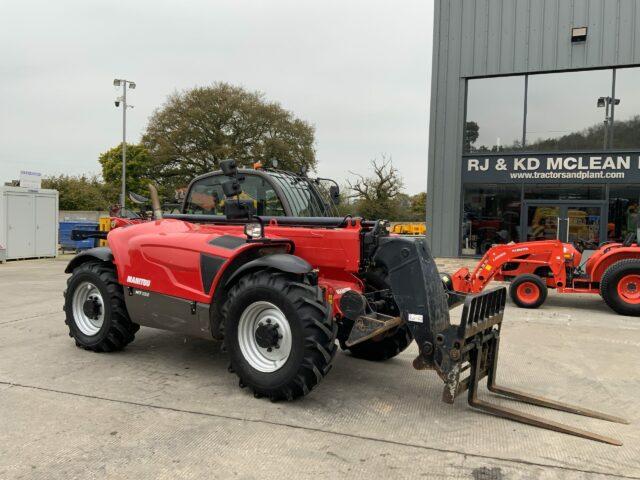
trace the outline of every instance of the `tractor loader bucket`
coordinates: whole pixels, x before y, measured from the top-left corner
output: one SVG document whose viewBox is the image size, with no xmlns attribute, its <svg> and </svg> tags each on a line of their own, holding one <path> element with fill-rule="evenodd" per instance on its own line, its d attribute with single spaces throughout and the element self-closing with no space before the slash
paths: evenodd
<svg viewBox="0 0 640 480">
<path fill-rule="evenodd" d="M 381 240 L 373 261 L 386 267 L 394 298 L 400 310 L 402 319 L 407 322 L 419 347 L 420 353 L 413 365 L 419 369 L 434 369 L 445 383 L 442 400 L 451 404 L 459 394 L 468 391 L 467 399 L 470 406 L 487 413 L 534 426 L 614 445 L 623 445 L 618 440 L 488 402 L 478 399 L 478 383 L 486 376 L 488 390 L 499 395 L 534 405 L 624 424 L 629 423 L 622 418 L 555 401 L 496 385 L 496 377 L 500 335 L 506 298 L 506 289 L 502 287 L 471 295 L 464 295 L 457 292 L 446 292 L 434 261 L 424 240 L 389 237 Z M 450 324 L 448 309 L 465 302 L 459 326 Z"/>
</svg>

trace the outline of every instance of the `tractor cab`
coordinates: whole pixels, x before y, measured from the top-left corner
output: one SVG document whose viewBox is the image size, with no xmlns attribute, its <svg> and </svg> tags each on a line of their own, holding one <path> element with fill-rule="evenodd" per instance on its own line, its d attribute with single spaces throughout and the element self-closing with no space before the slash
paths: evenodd
<svg viewBox="0 0 640 480">
<path fill-rule="evenodd" d="M 319 217 L 333 217 L 338 215 L 335 207 L 339 198 L 339 189 L 335 181 L 322 178 L 311 178 L 303 174 L 297 174 L 287 171 L 268 169 L 243 169 L 235 167 L 235 161 L 229 160 L 221 163 L 222 170 L 202 175 L 194 179 L 189 185 L 182 208 L 182 214 L 226 216 L 230 213 L 230 206 L 241 204 L 249 214 L 258 216 Z"/>
</svg>

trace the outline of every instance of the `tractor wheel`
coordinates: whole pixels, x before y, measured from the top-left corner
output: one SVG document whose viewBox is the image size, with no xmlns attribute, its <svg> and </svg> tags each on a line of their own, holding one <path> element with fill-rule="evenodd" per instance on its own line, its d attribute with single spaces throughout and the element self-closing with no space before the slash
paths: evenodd
<svg viewBox="0 0 640 480">
<path fill-rule="evenodd" d="M 538 276 L 533 274 L 523 274 L 518 276 L 511 282 L 509 292 L 511 298 L 516 305 L 521 308 L 537 308 L 543 304 L 547 296 L 547 287 L 543 280 Z"/>
<path fill-rule="evenodd" d="M 628 259 L 618 261 L 607 268 L 602 277 L 600 284 L 600 293 L 603 298 L 609 307 L 619 314 L 633 316 L 640 316 L 640 260 L 636 259 Z"/>
<path fill-rule="evenodd" d="M 116 269 L 112 264 L 106 262 L 90 261 L 77 267 L 67 282 L 64 309 L 70 336 L 74 338 L 77 346 L 97 352 L 107 352 L 120 350 L 133 340 L 139 326 L 130 320 L 125 304 L 122 286 L 118 283 Z"/>
<path fill-rule="evenodd" d="M 230 369 L 238 375 L 241 387 L 246 386 L 251 387 L 256 397 L 265 396 L 273 400 L 285 399 L 290 400 L 308 394 L 330 370 L 332 361 L 337 349 L 335 343 L 337 328 L 331 317 L 331 308 L 326 304 L 321 288 L 311 285 L 301 276 L 263 271 L 244 275 L 231 289 L 222 310 L 225 326 L 225 344 L 230 356 Z"/>
<path fill-rule="evenodd" d="M 353 357 L 371 361 L 385 361 L 396 356 L 407 348 L 412 341 L 413 337 L 407 325 L 403 324 L 386 332 L 379 336 L 347 348 L 346 342 L 353 326 L 353 321 L 348 319 L 344 319 L 338 333 L 339 342 L 342 350 L 349 351 Z M 383 272 L 375 271 L 364 274 L 363 277 L 367 291 L 385 290 L 390 289 Z M 379 313 L 395 316 L 399 315 L 399 311 L 397 306 L 392 299 L 388 307 Z"/>
</svg>

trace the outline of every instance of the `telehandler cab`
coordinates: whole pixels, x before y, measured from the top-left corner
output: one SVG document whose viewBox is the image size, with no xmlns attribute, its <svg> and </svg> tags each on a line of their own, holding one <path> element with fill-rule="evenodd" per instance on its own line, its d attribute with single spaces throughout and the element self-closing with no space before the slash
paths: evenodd
<svg viewBox="0 0 640 480">
<path fill-rule="evenodd" d="M 281 172 L 238 170 L 234 161 L 224 161 L 221 172 L 197 178 L 190 185 L 182 213 L 163 216 L 155 188 L 150 186 L 154 220 L 130 219 L 107 234 L 108 246 L 83 252 L 70 262 L 65 272 L 71 273 L 65 294 L 65 312 L 69 333 L 79 347 L 98 352 L 118 351 L 130 343 L 141 325 L 222 341 L 241 387 L 250 387 L 255 396 L 289 400 L 308 394 L 329 372 L 338 344 L 356 357 L 379 361 L 395 357 L 415 339 L 419 352 L 412 365 L 417 369 L 433 369 L 444 382 L 443 399 L 447 404 L 466 391 L 470 406 L 504 418 L 619 446 L 618 440 L 550 421 L 478 399 L 478 383 L 486 376 L 489 390 L 519 401 L 625 424 L 623 419 L 496 386 L 496 369 L 506 290 L 499 288 L 472 295 L 446 291 L 424 238 L 406 238 L 389 234 L 384 221 L 346 217 L 324 216 L 330 204 L 314 180 Z M 460 324 L 451 324 L 448 309 L 464 303 Z"/>
</svg>

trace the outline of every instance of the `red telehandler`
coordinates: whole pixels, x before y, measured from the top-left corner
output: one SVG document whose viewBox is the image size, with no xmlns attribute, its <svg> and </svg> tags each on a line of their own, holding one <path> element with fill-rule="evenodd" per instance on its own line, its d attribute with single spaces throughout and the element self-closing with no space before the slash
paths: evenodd
<svg viewBox="0 0 640 480">
<path fill-rule="evenodd" d="M 478 383 L 486 377 L 489 391 L 532 404 L 624 424 L 621 418 L 519 392 L 496 385 L 499 342 L 506 297 L 505 287 L 468 295 L 446 291 L 424 238 L 407 238 L 389 234 L 385 221 L 346 217 L 307 216 L 327 209 L 315 180 L 277 171 L 238 170 L 234 161 L 224 161 L 221 170 L 195 179 L 189 187 L 182 213 L 164 216 L 154 187 L 150 187 L 153 219 L 119 219 L 106 237 L 109 246 L 84 251 L 71 260 L 66 270 L 70 275 L 65 293 L 66 324 L 78 347 L 97 352 L 120 350 L 132 341 L 141 325 L 221 341 L 230 361 L 229 370 L 238 376 L 240 387 L 250 387 L 255 396 L 289 400 L 309 394 L 330 371 L 338 343 L 356 357 L 376 361 L 387 360 L 405 350 L 414 339 L 419 352 L 412 365 L 419 370 L 434 370 L 444 383 L 443 400 L 449 404 L 466 391 L 470 406 L 497 416 L 618 446 L 620 441 L 478 399 Z M 464 303 L 460 323 L 450 323 L 449 309 Z"/>
<path fill-rule="evenodd" d="M 556 289 L 559 293 L 585 293 L 600 294 L 607 304 L 616 312 L 623 315 L 640 316 L 640 247 L 637 242 L 637 234 L 631 232 L 622 243 L 606 242 L 587 256 L 572 244 L 551 240 L 496 245 L 489 249 L 474 269 L 462 268 L 452 275 L 444 275 L 444 281 L 451 290 L 467 293 L 481 292 L 491 280 L 510 281 L 509 294 L 515 304 L 522 308 L 537 308 L 545 302 L 548 288 Z"/>
</svg>

